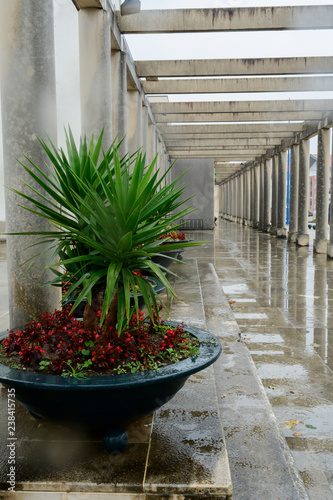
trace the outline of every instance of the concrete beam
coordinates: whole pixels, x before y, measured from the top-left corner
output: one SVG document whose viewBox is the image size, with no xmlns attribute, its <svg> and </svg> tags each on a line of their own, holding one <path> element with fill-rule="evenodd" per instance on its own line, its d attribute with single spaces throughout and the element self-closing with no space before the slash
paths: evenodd
<svg viewBox="0 0 333 500">
<path fill-rule="evenodd" d="M 221 138 L 211 139 L 202 138 L 202 139 L 187 138 L 175 139 L 170 139 L 164 138 L 167 147 L 185 147 L 183 146 L 199 147 L 203 148 L 207 147 L 218 146 L 234 146 L 234 147 L 238 146 L 242 147 L 245 146 L 249 147 L 254 146 L 273 146 L 281 144 L 281 139 L 254 138 L 228 139 Z"/>
<path fill-rule="evenodd" d="M 303 123 L 278 123 L 256 124 L 250 124 L 234 123 L 226 125 L 228 124 L 182 125 L 161 125 L 159 128 L 164 137 L 173 135 L 190 134 L 219 134 L 220 137 L 223 134 L 242 134 L 247 133 L 254 134 L 261 133 L 265 134 L 276 133 L 286 134 L 289 138 L 292 133 L 303 131 Z"/>
<path fill-rule="evenodd" d="M 102 9 L 106 7 L 106 0 L 71 0 L 78 11 L 84 9 L 91 8 L 95 8 Z"/>
<path fill-rule="evenodd" d="M 187 79 L 185 80 L 177 79 L 150 81 L 143 81 L 143 88 L 146 94 L 201 93 L 223 93 L 264 92 L 319 91 L 331 91 L 333 88 L 333 76 L 308 76 L 306 77 L 246 78 L 231 78 L 225 79 L 221 78 L 217 79 Z"/>
<path fill-rule="evenodd" d="M 154 114 L 156 123 L 171 123 L 198 122 L 196 123 L 205 122 L 253 122 L 257 121 L 261 122 L 268 121 L 289 121 L 320 120 L 322 117 L 322 113 L 314 111 L 303 111 L 299 112 L 274 112 L 230 113 L 203 113 L 171 114 Z"/>
<path fill-rule="evenodd" d="M 322 6 L 297 6 L 241 8 L 218 8 L 196 9 L 145 10 L 137 14 L 123 17 L 119 16 L 119 23 L 122 33 L 172 33 L 230 31 L 290 30 L 307 29 L 332 29 L 333 5 L 324 5 Z"/>
<path fill-rule="evenodd" d="M 163 134 L 164 141 L 167 142 L 175 141 L 177 140 L 181 142 L 185 141 L 206 140 L 211 140 L 215 139 L 221 141 L 233 139 L 241 141 L 242 140 L 248 140 L 252 139 L 257 140 L 262 140 L 275 141 L 279 144 L 282 140 L 286 138 L 290 138 L 291 132 L 282 133 L 284 132 L 270 132 L 266 133 L 262 132 L 257 133 L 245 132 L 242 133 L 226 133 L 220 134 L 216 133 L 208 134 L 203 133 L 201 134 Z"/>
<path fill-rule="evenodd" d="M 242 113 L 265 112 L 285 112 L 322 111 L 333 110 L 333 99 L 314 99 L 300 100 L 256 101 L 230 101 L 208 102 L 163 102 L 151 103 L 151 108 L 154 114 L 203 113 Z"/>
<path fill-rule="evenodd" d="M 258 148 L 246 149 L 246 147 L 240 149 L 224 148 L 204 148 L 202 149 L 198 148 L 194 148 L 188 147 L 190 148 L 177 149 L 179 148 L 172 149 L 168 149 L 168 151 L 171 156 L 184 155 L 188 154 L 192 156 L 198 154 L 209 154 L 214 156 L 219 155 L 223 155 L 224 153 L 229 156 L 233 155 L 237 155 L 241 154 L 246 156 L 251 155 L 255 155 L 259 156 L 266 153 L 266 149 L 261 148 L 261 149 Z"/>
<path fill-rule="evenodd" d="M 333 56 L 325 56 L 323 57 L 302 57 L 280 58 L 237 59 L 177 60 L 136 61 L 136 65 L 137 73 L 139 77 L 166 77 L 187 76 L 191 77 L 198 76 L 224 76 L 241 75 L 245 76 L 254 75 L 276 75 L 317 74 L 332 73 L 333 61 Z"/>
</svg>

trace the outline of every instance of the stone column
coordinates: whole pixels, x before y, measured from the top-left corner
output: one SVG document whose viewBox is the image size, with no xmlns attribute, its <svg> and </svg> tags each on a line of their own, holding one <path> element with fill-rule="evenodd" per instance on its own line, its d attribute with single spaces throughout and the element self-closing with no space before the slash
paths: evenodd
<svg viewBox="0 0 333 500">
<path fill-rule="evenodd" d="M 260 203 L 259 210 L 259 225 L 258 229 L 263 232 L 264 222 L 264 162 L 261 162 L 260 165 L 259 170 L 260 168 L 259 173 L 260 177 L 259 182 L 260 189 L 259 194 Z"/>
<path fill-rule="evenodd" d="M 333 201 L 333 170 L 331 170 L 331 182 L 330 189 L 331 187 L 330 205 L 330 209 L 329 207 L 330 213 L 330 238 L 329 242 L 327 246 L 327 253 L 328 257 L 333 258 L 333 231 L 332 227 L 333 223 L 333 211 L 332 213 L 333 207 L 332 203 Z M 332 145 L 333 143 L 333 127 L 332 129 Z"/>
<path fill-rule="evenodd" d="M 272 215 L 271 219 L 272 223 L 270 232 L 272 235 L 276 235 L 277 231 L 277 224 L 278 190 L 278 155 L 274 155 L 272 159 Z"/>
<path fill-rule="evenodd" d="M 246 213 L 247 225 L 250 225 L 251 223 L 251 194 L 252 196 L 251 187 L 251 170 L 247 169 L 249 170 L 246 170 L 246 189 L 247 195 L 246 199 L 247 203 Z"/>
<path fill-rule="evenodd" d="M 142 139 L 142 98 L 140 92 L 136 90 L 128 90 L 127 97 L 127 127 L 128 149 L 130 154 L 132 154 L 142 147 L 143 140 Z"/>
<path fill-rule="evenodd" d="M 253 225 L 254 229 L 258 229 L 259 228 L 260 206 L 260 165 L 256 165 L 253 169 L 254 173 L 254 206 L 253 221 Z"/>
<path fill-rule="evenodd" d="M 299 145 L 293 145 L 291 149 L 290 160 L 290 204 L 289 221 L 289 225 L 288 240 L 292 243 L 296 243 L 297 236 L 298 230 L 298 201 L 299 179 Z"/>
<path fill-rule="evenodd" d="M 144 103 L 142 106 L 142 150 L 144 155 L 145 153 L 147 157 L 148 155 L 148 119 L 149 121 L 148 114 L 148 109 L 147 107 Z"/>
<path fill-rule="evenodd" d="M 227 212 L 228 218 L 230 221 L 231 209 L 231 195 L 232 197 L 231 188 L 231 183 L 232 182 L 228 181 L 227 186 L 227 193 L 228 203 Z"/>
<path fill-rule="evenodd" d="M 314 252 L 319 253 L 327 253 L 328 233 L 328 214 L 329 192 L 329 177 L 330 155 L 330 128 L 319 129 L 318 138 L 317 176 L 317 192 L 316 215 L 316 235 L 314 243 Z"/>
<path fill-rule="evenodd" d="M 256 228 L 255 225 L 255 205 L 256 201 L 255 192 L 256 192 L 255 185 L 255 167 L 250 168 L 250 173 L 251 193 L 251 214 L 250 227 Z"/>
<path fill-rule="evenodd" d="M 117 142 L 123 141 L 119 149 L 119 154 L 122 158 L 128 151 L 127 122 L 127 71 L 126 52 L 118 50 L 112 50 L 111 53 L 112 79 L 112 130 L 113 138 L 117 137 Z"/>
<path fill-rule="evenodd" d="M 298 233 L 296 241 L 298 246 L 309 246 L 308 221 L 309 191 L 309 140 L 303 140 L 300 142 L 299 155 L 299 184 L 298 207 Z"/>
<path fill-rule="evenodd" d="M 156 155 L 156 150 L 155 125 L 151 122 L 149 122 L 148 127 L 148 162 L 151 163 L 155 157 Z"/>
<path fill-rule="evenodd" d="M 244 170 L 242 174 L 243 194 L 243 201 L 242 208 L 243 212 L 242 217 L 242 223 L 243 225 L 247 225 L 247 189 L 246 176 L 247 172 L 245 171 Z"/>
<path fill-rule="evenodd" d="M 279 152 L 278 182 L 278 201 L 277 224 L 277 229 L 276 236 L 279 238 L 286 238 L 286 211 L 287 189 L 287 151 Z"/>
<path fill-rule="evenodd" d="M 237 199 L 238 203 L 238 207 L 237 222 L 241 224 L 242 224 L 243 220 L 243 183 L 242 174 L 241 174 L 237 176 L 238 184 L 238 190 L 237 188 L 238 194 L 237 193 L 238 198 Z"/>
<path fill-rule="evenodd" d="M 112 108 L 111 65 L 111 20 L 110 13 L 102 9 L 88 8 L 90 9 L 81 9 L 78 14 L 79 21 L 80 71 L 81 120 L 82 133 L 87 135 L 88 140 L 93 133 L 97 138 L 104 127 L 103 142 L 103 146 L 106 151 L 112 142 Z"/>
<path fill-rule="evenodd" d="M 0 14 L 2 18 L 4 32 L 2 49 L 4 57 L 2 69 L 1 91 L 4 177 L 5 185 L 33 196 L 32 191 L 26 187 L 20 179 L 27 182 L 40 192 L 38 186 L 19 164 L 17 159 L 27 164 L 23 154 L 28 156 L 48 176 L 48 171 L 45 166 L 46 158 L 38 141 L 36 135 L 46 140 L 45 131 L 57 145 L 56 95 L 53 0 L 46 0 L 42 2 L 13 0 L 1 3 Z M 43 272 L 43 259 L 36 264 L 26 276 L 21 264 L 43 250 L 43 245 L 27 249 L 36 242 L 36 236 L 7 236 L 7 249 L 9 296 L 9 325 L 11 329 L 22 326 L 32 319 L 38 320 L 40 313 L 58 308 L 61 296 L 60 288 L 50 286 L 39 288 L 40 283 L 54 279 L 54 274 L 48 270 Z M 7 189 L 5 197 L 8 232 L 39 231 L 50 231 L 50 226 L 47 221 L 19 207 L 18 204 L 23 202 L 24 206 L 33 206 Z"/>
<path fill-rule="evenodd" d="M 271 211 L 271 171 L 272 161 L 273 160 L 269 159 L 265 161 L 264 168 L 264 206 L 263 229 L 264 232 L 269 233 L 271 225 L 270 223 Z"/>
</svg>

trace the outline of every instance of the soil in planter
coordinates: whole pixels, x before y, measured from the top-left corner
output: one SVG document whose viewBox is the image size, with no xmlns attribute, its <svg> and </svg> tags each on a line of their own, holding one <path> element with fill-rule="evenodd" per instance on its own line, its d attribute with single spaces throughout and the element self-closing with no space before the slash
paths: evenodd
<svg viewBox="0 0 333 500">
<path fill-rule="evenodd" d="M 199 355 L 199 342 L 179 325 L 175 328 L 165 325 L 163 321 L 158 324 L 149 320 L 145 322 L 142 311 L 138 319 L 134 314 L 128 328 L 119 336 L 115 330 L 112 342 L 106 342 L 102 328 L 92 333 L 84 330 L 82 322 L 69 315 L 70 305 L 61 311 L 55 311 L 51 314 L 47 313 L 41 315 L 39 322 L 27 323 L 23 329 L 11 332 L 0 344 L 0 361 L 9 367 L 39 373 L 76 377 L 81 378 L 94 376 L 133 373 L 148 370 L 156 370 L 160 368 L 180 361 L 189 357 Z"/>
</svg>

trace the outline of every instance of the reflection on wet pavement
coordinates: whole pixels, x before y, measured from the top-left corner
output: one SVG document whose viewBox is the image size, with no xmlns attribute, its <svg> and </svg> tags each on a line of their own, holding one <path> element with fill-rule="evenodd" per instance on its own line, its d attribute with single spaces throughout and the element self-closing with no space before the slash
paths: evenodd
<svg viewBox="0 0 333 500">
<path fill-rule="evenodd" d="M 248 348 L 254 362 L 282 431 L 287 441 L 311 499 L 333 498 L 333 329 L 333 262 L 322 255 L 313 254 L 311 243 L 309 248 L 298 248 L 284 240 L 277 239 L 241 225 L 220 220 L 214 236 L 214 265 L 220 281 L 241 332 L 241 340 Z"/>
</svg>

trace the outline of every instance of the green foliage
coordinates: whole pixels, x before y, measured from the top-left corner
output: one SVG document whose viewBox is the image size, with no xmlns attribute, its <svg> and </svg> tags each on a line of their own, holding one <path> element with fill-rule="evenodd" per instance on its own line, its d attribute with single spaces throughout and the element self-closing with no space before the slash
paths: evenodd
<svg viewBox="0 0 333 500">
<path fill-rule="evenodd" d="M 52 164 L 48 176 L 27 157 L 28 165 L 21 164 L 41 189 L 36 189 L 30 184 L 26 184 L 32 191 L 31 197 L 17 190 L 12 190 L 33 204 L 35 208 L 22 207 L 38 216 L 46 218 L 50 224 L 50 232 L 37 231 L 14 234 L 34 234 L 40 236 L 40 241 L 35 244 L 47 243 L 46 247 L 30 262 L 29 268 L 46 253 L 47 257 L 46 267 L 53 268 L 56 277 L 45 284 L 59 286 L 66 280 L 73 282 L 67 292 L 67 297 L 80 287 L 73 309 L 85 298 L 91 303 L 93 293 L 104 289 L 104 298 L 101 319 L 102 325 L 114 294 L 118 292 L 117 328 L 120 333 L 128 324 L 133 311 L 138 309 L 137 285 L 148 309 L 149 316 L 153 318 L 153 308 L 157 311 L 156 293 L 150 282 L 132 273 L 139 269 L 148 272 L 157 278 L 173 296 L 174 292 L 164 273 L 165 269 L 160 265 L 153 262 L 152 258 L 160 253 L 160 242 L 155 239 L 170 231 L 170 227 L 177 228 L 177 220 L 192 211 L 188 208 L 180 209 L 185 200 L 180 200 L 185 185 L 178 185 L 181 176 L 170 184 L 165 183 L 167 172 L 161 175 L 156 168 L 156 159 L 147 167 L 145 156 L 138 152 L 131 157 L 127 155 L 119 159 L 117 144 L 113 143 L 106 152 L 102 151 L 102 131 L 95 146 L 93 136 L 89 144 L 82 138 L 78 149 L 75 143 L 70 129 L 67 135 L 67 156 L 62 149 L 59 153 L 51 141 L 49 146 L 40 139 L 40 143 Z M 172 245 L 163 244 L 163 251 L 200 244 L 192 242 L 180 242 Z M 130 307 L 130 293 L 134 296 L 135 307 Z M 59 265 L 65 270 L 65 274 L 58 271 Z"/>
</svg>

